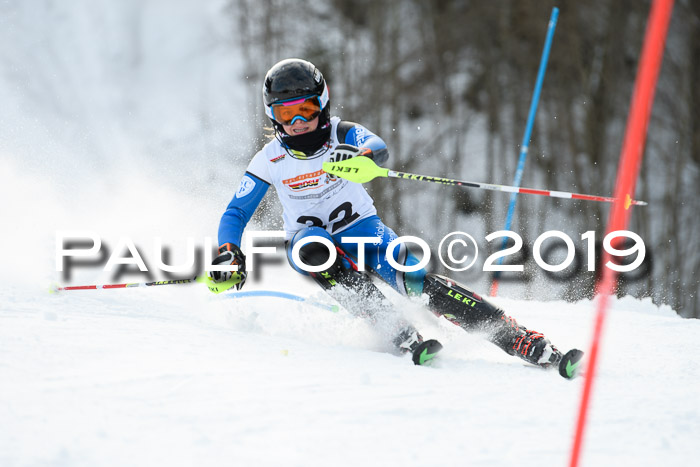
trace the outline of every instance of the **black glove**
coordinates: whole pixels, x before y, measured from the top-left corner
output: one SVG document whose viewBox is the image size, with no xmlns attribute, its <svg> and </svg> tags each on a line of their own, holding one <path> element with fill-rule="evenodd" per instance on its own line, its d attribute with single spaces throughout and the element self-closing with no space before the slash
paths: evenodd
<svg viewBox="0 0 700 467">
<path fill-rule="evenodd" d="M 212 262 L 213 265 L 237 265 L 238 269 L 237 273 L 241 280 L 236 284 L 236 289 L 240 290 L 246 281 L 247 275 L 245 264 L 245 256 L 238 246 L 231 243 L 225 243 L 218 248 L 219 254 Z M 224 282 L 230 279 L 237 272 L 233 271 L 210 271 L 210 277 L 216 282 Z"/>
<path fill-rule="evenodd" d="M 339 162 L 350 159 L 357 156 L 361 155 L 366 156 L 372 158 L 372 150 L 368 148 L 359 148 L 351 145 L 345 144 L 339 144 L 334 150 L 331 155 L 330 162 Z"/>
<path fill-rule="evenodd" d="M 376 164 L 380 165 L 387 161 L 389 154 L 387 148 L 382 148 L 375 151 L 369 148 L 360 148 L 346 144 L 341 144 L 336 147 L 331 156 L 328 162 L 340 162 L 360 155 L 372 159 Z"/>
</svg>

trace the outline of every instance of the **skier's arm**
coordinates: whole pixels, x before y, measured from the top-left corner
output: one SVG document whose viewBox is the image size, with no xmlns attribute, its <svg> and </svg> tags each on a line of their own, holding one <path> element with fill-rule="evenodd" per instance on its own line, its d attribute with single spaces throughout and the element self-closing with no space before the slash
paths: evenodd
<svg viewBox="0 0 700 467">
<path fill-rule="evenodd" d="M 239 188 L 231 201 L 221 219 L 218 232 L 218 242 L 220 246 L 229 243 L 240 246 L 243 231 L 268 189 L 270 184 L 250 172 L 246 172 L 240 184 Z"/>
<path fill-rule="evenodd" d="M 379 166 L 388 160 L 389 154 L 386 143 L 381 138 L 370 131 L 363 126 L 359 124 L 347 121 L 341 121 L 338 127 L 338 139 L 341 144 L 346 144 L 362 148 L 367 148 L 372 151 L 368 156 L 376 162 Z"/>
</svg>

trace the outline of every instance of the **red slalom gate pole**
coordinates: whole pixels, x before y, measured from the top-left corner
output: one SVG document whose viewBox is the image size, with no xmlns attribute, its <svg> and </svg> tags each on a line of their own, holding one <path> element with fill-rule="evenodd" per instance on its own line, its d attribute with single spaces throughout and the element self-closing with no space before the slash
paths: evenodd
<svg viewBox="0 0 700 467">
<path fill-rule="evenodd" d="M 643 154 L 643 150 L 654 97 L 657 79 L 661 65 L 668 28 L 673 7 L 673 0 L 654 0 L 650 12 L 638 70 L 619 163 L 615 191 L 615 199 L 608 221 L 607 232 L 626 230 L 631 212 L 628 205 L 620 201 L 631 196 L 635 189 Z M 610 296 L 613 291 L 617 275 L 615 271 L 606 267 L 597 286 L 599 298 L 594 324 L 594 330 L 589 355 L 589 359 L 579 411 L 574 442 L 571 452 L 570 467 L 578 467 L 595 374 L 599 347 Z M 602 264 L 606 264 L 613 258 L 605 251 Z"/>
</svg>

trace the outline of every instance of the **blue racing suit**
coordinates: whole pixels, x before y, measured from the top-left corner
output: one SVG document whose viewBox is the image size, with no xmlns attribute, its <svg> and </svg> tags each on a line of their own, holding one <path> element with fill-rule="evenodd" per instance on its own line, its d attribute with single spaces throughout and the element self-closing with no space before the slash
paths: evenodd
<svg viewBox="0 0 700 467">
<path fill-rule="evenodd" d="M 382 223 L 370 198 L 363 186 L 327 174 L 320 169 L 321 164 L 331 158 L 335 147 L 339 144 L 344 144 L 371 149 L 374 161 L 381 165 L 388 157 L 388 150 L 384 141 L 361 125 L 342 121 L 334 116 L 330 141 L 318 153 L 306 158 L 295 157 L 277 140 L 271 141 L 253 159 L 235 195 L 229 204 L 221 219 L 218 236 L 220 245 L 230 243 L 240 246 L 243 231 L 271 184 L 274 184 L 285 211 L 284 218 L 289 261 L 294 269 L 306 274 L 291 258 L 289 253 L 297 241 L 310 235 L 319 235 L 329 239 L 355 262 L 358 254 L 356 243 L 342 243 L 342 237 L 371 237 L 377 240 L 364 245 L 366 268 L 374 272 L 401 294 L 421 294 L 423 287 L 424 269 L 408 273 L 398 271 L 388 263 L 385 256 L 388 244 L 397 237 L 394 231 Z M 400 244 L 393 252 L 393 258 L 399 265 L 414 265 L 419 262 L 404 245 Z"/>
</svg>

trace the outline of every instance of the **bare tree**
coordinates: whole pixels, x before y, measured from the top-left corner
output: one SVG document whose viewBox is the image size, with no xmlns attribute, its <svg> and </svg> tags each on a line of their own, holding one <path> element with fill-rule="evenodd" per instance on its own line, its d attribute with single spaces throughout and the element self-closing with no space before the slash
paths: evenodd
<svg viewBox="0 0 700 467">
<path fill-rule="evenodd" d="M 263 127 L 258 91 L 265 69 L 281 58 L 299 55 L 319 65 L 329 82 L 334 113 L 369 127 L 387 141 L 391 155 L 389 166 L 407 171 L 466 178 L 477 173 L 493 182 L 511 184 L 552 3 L 535 0 L 500 0 L 492 2 L 421 0 L 398 2 L 387 0 L 333 0 L 324 4 L 274 0 L 231 0 L 231 11 L 239 17 L 238 30 L 245 57 L 251 104 L 251 121 Z M 612 194 L 623 135 L 650 2 L 633 0 L 593 0 L 560 4 L 561 11 L 527 163 L 523 184 L 605 195 Z M 632 228 L 643 237 L 654 259 L 649 276 L 621 281 L 618 292 L 651 297 L 658 303 L 668 303 L 685 316 L 700 316 L 699 280 L 694 273 L 700 265 L 697 235 L 700 192 L 700 6 L 697 1 L 680 0 L 674 12 L 638 192 L 652 204 L 634 212 Z M 368 185 L 384 220 L 402 234 L 417 234 L 434 241 L 449 228 L 480 225 L 486 232 L 502 228 L 508 197 L 494 194 L 383 180 Z M 521 233 L 533 238 L 544 230 L 566 227 L 572 232 L 593 230 L 602 238 L 610 206 L 602 204 L 519 197 L 516 225 Z M 560 296 L 573 300 L 592 296 L 594 275 L 587 272 L 555 288 Z M 284 31 L 296 21 L 304 25 L 292 41 Z M 474 151 L 475 140 L 484 142 Z"/>
</svg>

